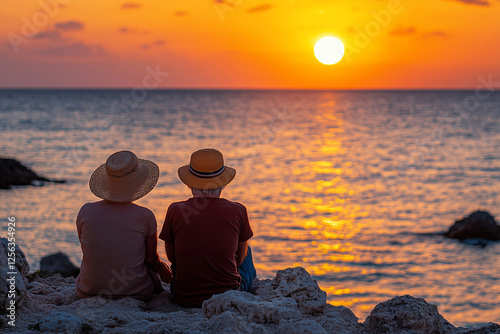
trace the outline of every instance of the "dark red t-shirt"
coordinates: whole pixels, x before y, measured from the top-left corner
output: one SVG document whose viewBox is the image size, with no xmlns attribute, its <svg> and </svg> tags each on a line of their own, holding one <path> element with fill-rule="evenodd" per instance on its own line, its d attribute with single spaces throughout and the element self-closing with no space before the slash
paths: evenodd
<svg viewBox="0 0 500 334">
<path fill-rule="evenodd" d="M 238 272 L 236 257 L 238 242 L 245 242 L 253 236 L 253 232 L 250 226 L 246 208 L 242 204 L 221 198 L 198 197 L 171 204 L 168 209 L 163 227 L 159 237 L 166 242 L 174 245 L 175 273 L 175 282 L 174 295 L 176 302 L 182 305 L 198 307 L 214 294 L 218 294 L 233 289 L 239 289 L 241 278 Z"/>
</svg>

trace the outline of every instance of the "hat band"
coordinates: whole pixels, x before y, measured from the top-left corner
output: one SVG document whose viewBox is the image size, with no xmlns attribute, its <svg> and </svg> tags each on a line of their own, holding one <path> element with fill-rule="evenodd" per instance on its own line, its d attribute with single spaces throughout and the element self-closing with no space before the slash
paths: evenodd
<svg viewBox="0 0 500 334">
<path fill-rule="evenodd" d="M 132 173 L 137 170 L 137 167 L 139 166 L 135 166 L 132 170 L 128 171 L 125 171 L 120 174 L 116 174 L 112 173 L 110 174 L 108 173 L 109 176 L 114 177 L 124 177 Z"/>
<path fill-rule="evenodd" d="M 128 175 L 134 172 L 135 170 L 136 172 L 137 167 L 137 165 L 135 168 L 130 171 L 123 172 L 122 174 L 117 177 L 123 177 Z"/>
<path fill-rule="evenodd" d="M 189 164 L 189 170 L 193 175 L 204 178 L 210 178 L 215 177 L 219 175 L 224 171 L 225 167 L 224 165 L 219 169 L 217 171 L 211 172 L 201 172 L 194 169 Z"/>
</svg>

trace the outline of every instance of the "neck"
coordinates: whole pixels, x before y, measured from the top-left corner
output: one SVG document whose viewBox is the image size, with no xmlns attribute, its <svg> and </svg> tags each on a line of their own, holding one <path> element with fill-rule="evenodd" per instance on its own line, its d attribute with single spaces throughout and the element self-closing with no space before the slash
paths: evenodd
<svg viewBox="0 0 500 334">
<path fill-rule="evenodd" d="M 222 192 L 222 188 L 211 189 L 207 189 L 203 190 L 201 189 L 191 188 L 191 192 L 194 198 L 195 197 L 201 197 L 216 198 L 220 198 L 221 192 Z"/>
<path fill-rule="evenodd" d="M 196 198 L 202 197 L 207 198 L 220 198 L 220 194 L 218 195 L 205 195 L 193 194 L 193 197 Z"/>
</svg>

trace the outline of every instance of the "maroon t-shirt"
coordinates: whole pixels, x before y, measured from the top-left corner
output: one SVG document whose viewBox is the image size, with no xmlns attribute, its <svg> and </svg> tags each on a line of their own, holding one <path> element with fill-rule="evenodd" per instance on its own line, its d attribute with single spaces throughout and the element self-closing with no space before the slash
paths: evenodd
<svg viewBox="0 0 500 334">
<path fill-rule="evenodd" d="M 171 204 L 168 209 L 163 227 L 159 237 L 166 242 L 174 245 L 175 281 L 174 295 L 176 302 L 182 305 L 200 307 L 204 300 L 209 299 L 212 295 L 239 288 L 241 279 L 237 269 L 236 254 L 238 243 L 246 241 L 254 235 L 250 226 L 246 208 L 242 204 L 221 198 L 198 197 Z"/>
</svg>

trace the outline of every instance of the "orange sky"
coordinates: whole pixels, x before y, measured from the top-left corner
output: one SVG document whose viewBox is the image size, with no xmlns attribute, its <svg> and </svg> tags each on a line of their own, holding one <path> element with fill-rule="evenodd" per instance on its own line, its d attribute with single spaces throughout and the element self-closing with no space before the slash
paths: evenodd
<svg viewBox="0 0 500 334">
<path fill-rule="evenodd" d="M 146 67 L 170 74 L 157 76 L 159 87 L 170 88 L 375 88 L 476 88 L 481 82 L 480 76 L 500 83 L 500 0 L 391 0 L 315 1 L 191 0 L 177 1 L 157 0 L 143 1 L 49 0 L 13 2 L 2 0 L 0 31 L 3 41 L 0 45 L 0 87 L 140 87 L 148 73 Z M 342 40 L 346 47 L 346 55 L 338 64 L 328 66 L 317 62 L 313 52 L 314 43 L 324 35 L 333 35 Z"/>
</svg>

